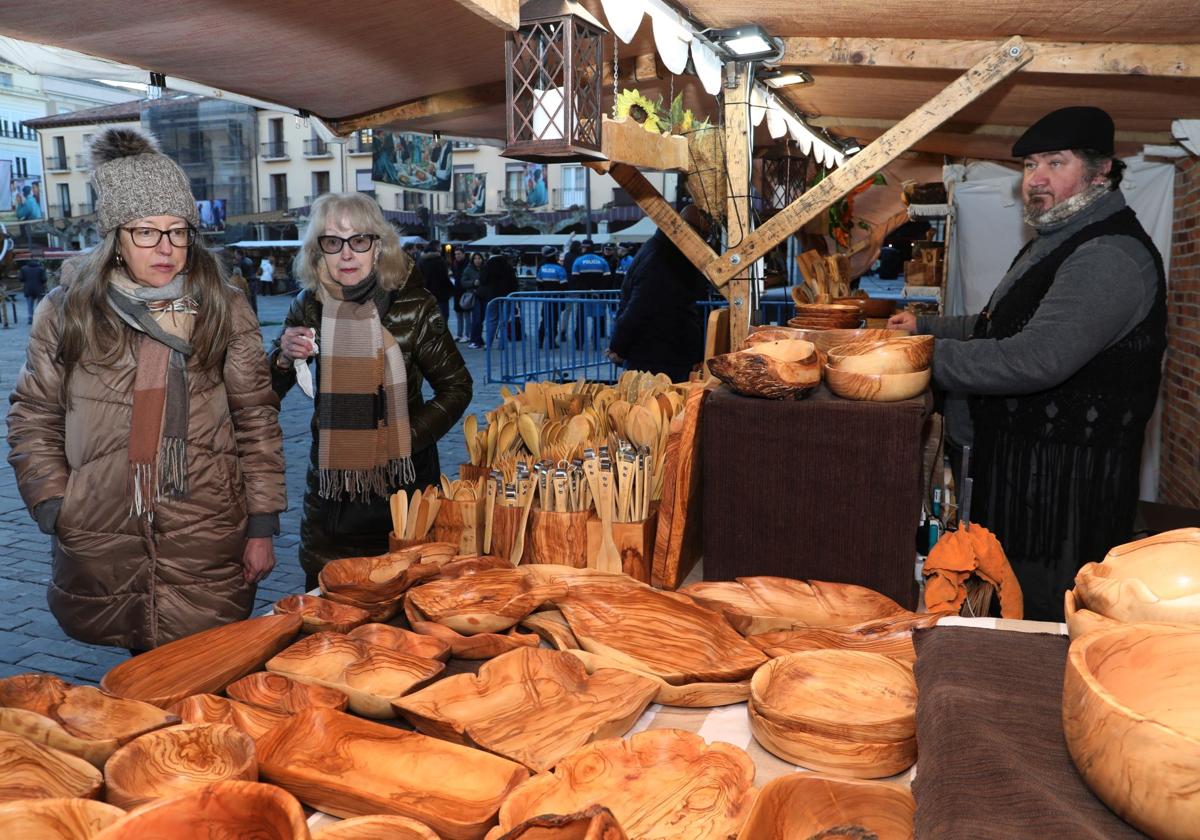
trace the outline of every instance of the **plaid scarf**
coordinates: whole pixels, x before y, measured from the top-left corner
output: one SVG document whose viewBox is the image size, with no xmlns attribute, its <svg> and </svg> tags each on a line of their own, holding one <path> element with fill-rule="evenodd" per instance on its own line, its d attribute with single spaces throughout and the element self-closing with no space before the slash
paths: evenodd
<svg viewBox="0 0 1200 840">
<path fill-rule="evenodd" d="M 345 287 L 320 273 L 323 308 L 319 346 L 318 446 L 319 496 L 333 500 L 347 497 L 352 501 L 366 501 L 372 496 L 387 497 L 394 487 L 415 482 L 415 469 L 411 457 L 411 432 L 409 424 L 406 370 L 402 352 L 391 334 L 383 326 L 373 296 L 377 283 L 374 273 L 354 287 Z"/>
<path fill-rule="evenodd" d="M 156 501 L 165 497 L 184 498 L 188 493 L 187 430 L 189 412 L 186 364 L 191 351 L 190 337 L 198 308 L 195 300 L 183 293 L 184 276 L 180 275 L 161 288 L 140 286 L 119 270 L 109 276 L 108 298 L 116 313 L 139 334 L 128 456 L 128 477 L 131 502 L 130 515 L 152 521 Z"/>
</svg>

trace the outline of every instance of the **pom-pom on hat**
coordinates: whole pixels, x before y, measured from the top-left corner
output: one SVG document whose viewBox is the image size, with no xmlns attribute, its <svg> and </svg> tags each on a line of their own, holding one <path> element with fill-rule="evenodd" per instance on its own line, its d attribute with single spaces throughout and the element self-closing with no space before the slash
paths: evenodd
<svg viewBox="0 0 1200 840">
<path fill-rule="evenodd" d="M 1106 155 L 1112 155 L 1114 151 L 1114 124 L 1109 114 L 1102 109 L 1090 106 L 1071 106 L 1052 111 L 1033 124 L 1017 141 L 1012 148 L 1012 157 L 1021 158 L 1032 154 L 1073 149 L 1091 149 Z"/>
<path fill-rule="evenodd" d="M 91 143 L 92 180 L 99 198 L 97 210 L 100 230 L 103 234 L 134 219 L 150 216 L 169 215 L 184 219 L 193 226 L 199 226 L 199 217 L 188 179 L 177 163 L 162 153 L 156 140 L 151 136 L 137 129 L 126 127 L 112 127 L 98 134 Z"/>
</svg>

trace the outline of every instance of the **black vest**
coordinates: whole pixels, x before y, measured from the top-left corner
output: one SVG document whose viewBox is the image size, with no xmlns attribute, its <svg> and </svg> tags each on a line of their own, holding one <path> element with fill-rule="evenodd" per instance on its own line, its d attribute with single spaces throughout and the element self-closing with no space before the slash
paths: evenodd
<svg viewBox="0 0 1200 840">
<path fill-rule="evenodd" d="M 1152 254 L 1158 278 L 1154 302 L 1145 318 L 1125 336 L 1093 358 L 1065 382 L 1041 392 L 1016 396 L 973 396 L 969 402 L 977 437 L 996 431 L 1020 438 L 1088 446 L 1141 449 L 1145 425 L 1154 410 L 1160 382 L 1161 359 L 1166 345 L 1166 309 L 1165 278 L 1161 256 L 1130 208 L 1126 208 L 1081 229 L 1023 274 L 989 312 L 986 308 L 975 321 L 974 339 L 1002 339 L 1017 334 L 1031 320 L 1054 281 L 1059 268 L 1076 249 L 1089 240 L 1105 236 L 1121 235 L 1135 238 Z"/>
</svg>

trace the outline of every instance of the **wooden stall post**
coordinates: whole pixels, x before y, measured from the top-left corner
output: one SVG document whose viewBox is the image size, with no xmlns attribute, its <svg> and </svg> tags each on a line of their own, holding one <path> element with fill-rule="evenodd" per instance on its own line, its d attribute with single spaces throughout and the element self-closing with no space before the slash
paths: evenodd
<svg viewBox="0 0 1200 840">
<path fill-rule="evenodd" d="M 734 248 L 741 244 L 751 232 L 750 208 L 751 166 L 750 150 L 754 141 L 750 125 L 750 90 L 755 80 L 748 64 L 738 64 L 735 86 L 724 91 L 725 156 L 729 187 L 726 205 L 726 248 Z M 729 338 L 731 351 L 739 349 L 749 333 L 752 308 L 752 293 L 750 271 L 752 260 L 740 261 L 738 270 L 729 280 Z"/>
</svg>

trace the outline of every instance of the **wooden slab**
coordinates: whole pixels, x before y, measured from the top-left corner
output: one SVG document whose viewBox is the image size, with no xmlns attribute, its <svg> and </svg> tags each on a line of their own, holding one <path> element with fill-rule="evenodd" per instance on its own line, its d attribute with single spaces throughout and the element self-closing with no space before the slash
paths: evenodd
<svg viewBox="0 0 1200 840">
<path fill-rule="evenodd" d="M 702 553 L 700 519 L 701 512 L 699 454 L 700 437 L 699 432 L 703 404 L 710 391 L 702 386 L 693 386 L 686 399 L 677 435 L 672 421 L 672 431 L 668 438 L 663 494 L 658 513 L 651 582 L 654 586 L 669 589 L 676 589 L 692 570 Z"/>
<path fill-rule="evenodd" d="M 738 840 L 788 840 L 821 836 L 833 838 L 852 837 L 873 837 L 879 840 L 913 840 L 915 804 L 911 791 L 901 785 L 842 778 L 816 773 L 792 773 L 772 780 L 760 790 L 749 817 L 738 836 Z"/>
<path fill-rule="evenodd" d="M 349 698 L 341 691 L 321 686 L 300 682 L 281 674 L 263 671 L 251 674 L 229 685 L 225 693 L 231 698 L 253 706 L 291 714 L 308 707 L 323 707 L 344 711 L 347 707 Z"/>
<path fill-rule="evenodd" d="M 219 782 L 164 798 L 141 808 L 106 829 L 95 840 L 205 840 L 308 840 L 309 834 L 303 809 L 295 798 L 278 787 L 253 781 L 232 780 Z"/>
<path fill-rule="evenodd" d="M 287 718 L 287 713 L 249 705 L 235 700 L 210 694 L 198 694 L 183 699 L 172 707 L 185 723 L 218 723 L 231 725 L 248 735 L 256 742 L 272 728 Z"/>
<path fill-rule="evenodd" d="M 395 815 L 374 815 L 352 818 L 340 821 L 317 831 L 312 836 L 313 840 L 439 840 L 438 836 L 427 826 L 415 820 Z"/>
<path fill-rule="evenodd" d="M 115 806 L 94 800 L 75 798 L 51 798 L 19 800 L 0 805 L 0 836 L 17 840 L 89 840 L 108 826 L 125 816 L 125 812 Z"/>
<path fill-rule="evenodd" d="M 370 644 L 396 652 L 425 659 L 430 659 L 445 662 L 450 656 L 450 647 L 449 643 L 428 635 L 424 635 L 382 623 L 369 623 L 356 628 L 348 634 L 353 638 L 359 639 Z"/>
<path fill-rule="evenodd" d="M 443 662 L 410 656 L 375 646 L 349 636 L 330 633 L 319 633 L 307 637 L 266 662 L 267 669 L 299 681 L 336 690 L 348 696 L 350 709 L 357 714 L 373 718 L 391 718 L 395 716 L 391 706 L 393 700 L 439 675 L 445 667 Z"/>
<path fill-rule="evenodd" d="M 103 786 L 103 778 L 99 770 L 82 759 L 9 732 L 0 732 L 0 802 L 28 799 L 49 798 L 97 798 Z"/>
<path fill-rule="evenodd" d="M 331 710 L 311 709 L 301 712 L 269 733 L 260 744 L 259 759 L 261 777 L 287 790 L 309 806 L 343 818 L 385 813 L 408 817 L 426 824 L 446 840 L 478 840 L 495 820 L 501 803 L 529 773 L 523 766 L 485 752 L 362 720 Z"/>
<path fill-rule="evenodd" d="M 601 133 L 601 153 L 612 162 L 618 162 L 649 170 L 687 172 L 690 163 L 687 139 L 680 135 L 665 135 L 645 130 L 640 124 L 630 118 L 612 118 L 604 115 Z M 606 171 L 611 164 L 599 161 L 595 165 L 599 171 Z"/>
<path fill-rule="evenodd" d="M 675 729 L 643 731 L 626 740 L 617 738 L 594 742 L 561 761 L 552 774 L 539 774 L 516 788 L 501 807 L 499 825 L 488 834 L 488 840 L 495 840 L 525 821 L 540 814 L 570 814 L 598 805 L 608 808 L 630 838 L 727 838 L 735 835 L 748 815 L 754 798 L 754 764 L 740 748 L 720 742 L 707 744 L 700 736 Z"/>
<path fill-rule="evenodd" d="M 528 819 L 505 834 L 501 840 L 627 840 L 627 836 L 611 812 L 603 806 L 593 806 L 579 813 L 564 815 L 541 815 Z"/>
<path fill-rule="evenodd" d="M 269 658 L 289 644 L 299 632 L 302 622 L 297 615 L 269 615 L 217 627 L 177 640 L 121 663 L 107 673 L 101 680 L 101 688 L 116 696 L 145 701 L 164 708 L 192 694 L 221 692 L 231 682 L 261 667 Z"/>
<path fill-rule="evenodd" d="M 363 609 L 317 596 L 307 595 L 290 595 L 274 603 L 274 612 L 282 614 L 298 614 L 302 621 L 302 632 L 309 633 L 325 631 L 345 633 L 369 620 L 369 613 Z"/>
<path fill-rule="evenodd" d="M 538 648 L 522 648 L 488 661 L 474 674 L 462 674 L 446 678 L 393 703 L 395 709 L 422 733 L 484 749 L 521 763 L 538 773 L 552 768 L 565 756 L 593 740 L 622 735 L 629 730 L 654 697 L 658 688 L 653 681 L 625 671 L 599 669 L 590 676 L 581 663 L 570 654 Z"/>
<path fill-rule="evenodd" d="M 405 599 L 405 608 L 410 620 L 423 620 L 442 624 L 463 635 L 501 632 L 512 627 L 528 614 L 554 596 L 564 594 L 566 587 L 555 583 L 539 585 L 517 568 L 484 571 L 450 580 L 431 581 L 408 592 Z"/>
</svg>

